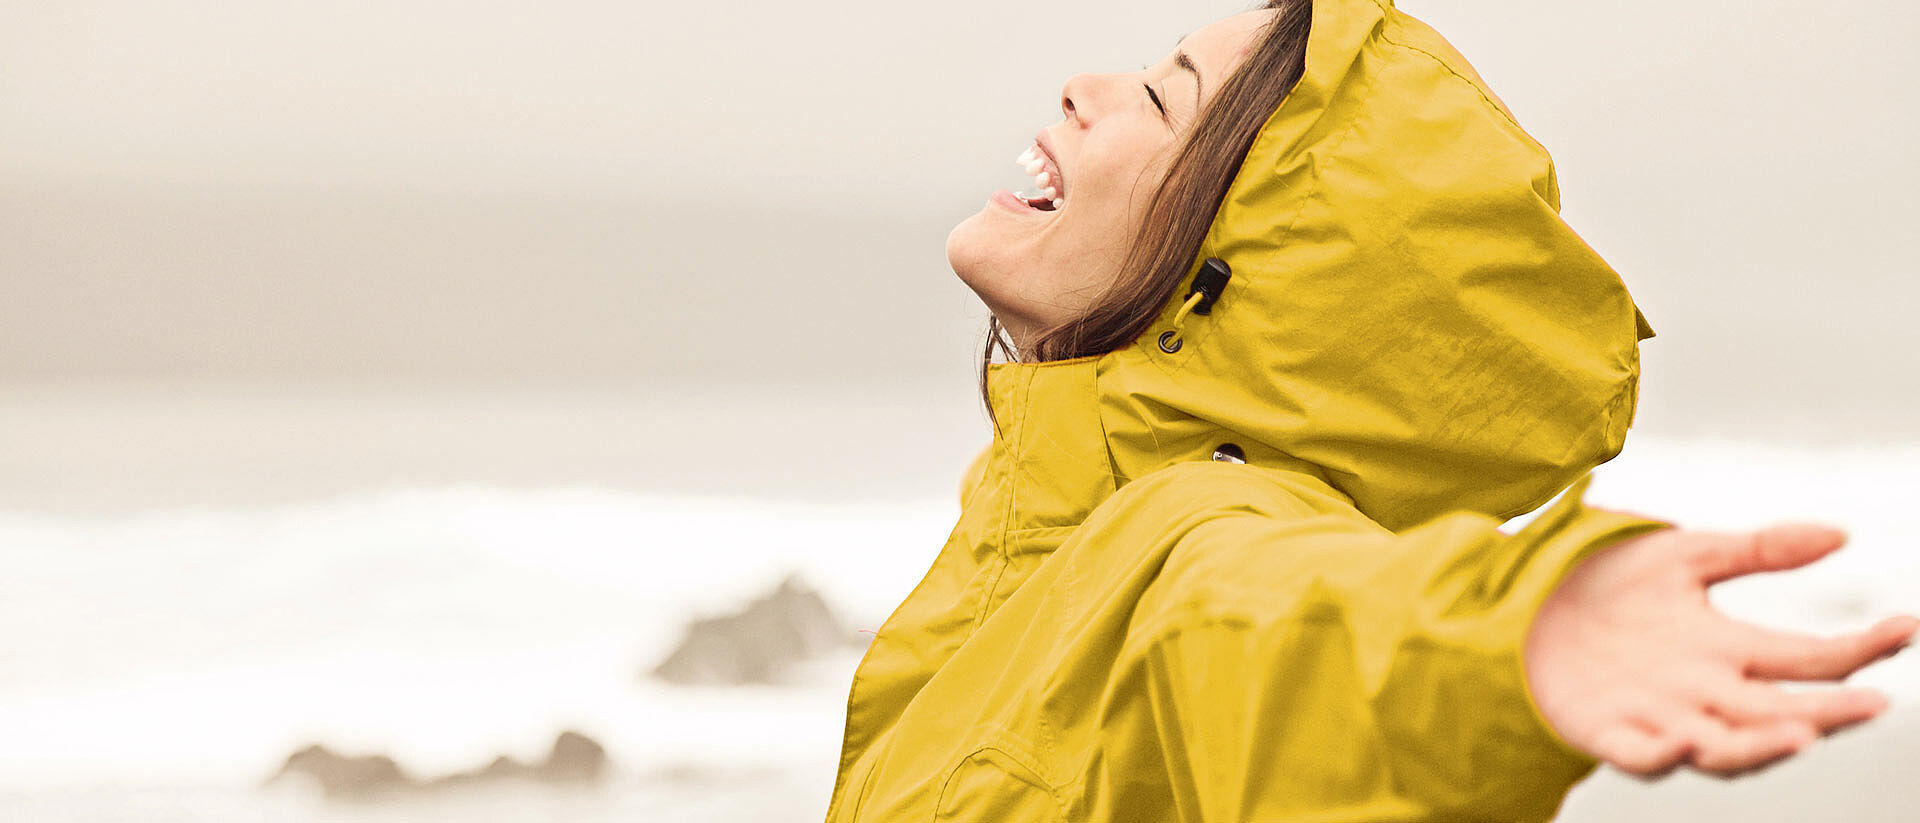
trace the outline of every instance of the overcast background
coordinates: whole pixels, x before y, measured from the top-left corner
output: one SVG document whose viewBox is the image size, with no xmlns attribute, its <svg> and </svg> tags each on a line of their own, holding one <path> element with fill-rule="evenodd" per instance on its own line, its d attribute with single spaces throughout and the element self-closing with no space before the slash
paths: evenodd
<svg viewBox="0 0 1920 823">
<path fill-rule="evenodd" d="M 711 571 L 736 555 L 647 542 L 674 511 L 670 534 L 727 534 L 730 517 L 701 529 L 686 494 L 825 529 L 901 519 L 848 558 L 869 576 L 818 581 L 859 626 L 875 626 L 921 574 L 950 526 L 958 475 L 989 435 L 972 380 L 987 314 L 945 265 L 944 237 L 995 189 L 1025 180 L 1011 159 L 1060 115 L 1058 90 L 1073 72 L 1135 71 L 1195 27 L 1250 5 L 1219 0 L 923 3 L 461 2 L 0 1 L 0 544 L 9 569 L 13 649 L 0 649 L 0 758 L 18 788 L 254 774 L 298 742 L 328 735 L 452 768 L 551 730 L 460 721 L 403 733 L 378 722 L 416 709 L 355 703 L 329 721 L 276 727 L 276 708 L 209 737 L 183 728 L 77 729 L 60 719 L 198 717 L 140 679 L 164 671 L 211 713 L 256 690 L 241 676 L 285 639 L 219 634 L 254 618 L 250 603 L 193 617 L 236 587 L 221 571 L 258 557 L 268 570 L 332 563 L 337 581 L 433 546 L 467 569 L 446 512 L 490 513 L 527 534 L 566 531 L 547 551 Z M 1920 382 L 1917 268 L 1920 10 L 1889 0 L 1811 6 L 1782 0 L 1582 3 L 1405 0 L 1399 5 L 1454 43 L 1556 161 L 1567 221 L 1619 271 L 1659 336 L 1644 342 L 1641 405 L 1618 479 L 1595 497 L 1699 524 L 1753 525 L 1784 508 L 1840 519 L 1871 545 L 1881 515 L 1878 575 L 1907 568 L 1917 524 L 1898 518 L 1920 486 L 1907 458 Z M 652 581 L 646 615 L 605 607 L 609 622 L 719 608 L 752 592 Z M 848 670 L 828 673 L 812 702 L 811 764 L 832 758 Z M 13 794 L 38 819 L 113 819 L 121 796 Z M 152 636 L 95 626 L 210 632 L 163 665 L 111 666 Z M 326 636 L 340 591 L 287 586 L 298 625 Z M 1915 608 L 1911 598 L 1853 593 L 1803 626 Z M 517 598 L 505 573 L 465 589 L 476 615 Z M 83 645 L 94 692 L 51 676 Z M 809 771 L 778 802 L 824 800 L 819 773 Z M 651 750 L 608 732 L 609 747 L 632 762 Z M 227 649 L 225 669 L 192 668 L 206 649 Z M 527 602 L 578 604 L 578 591 L 557 588 Z M 824 578 L 846 569 L 818 557 L 799 563 Z M 287 541 L 265 537 L 254 517 L 277 517 Z M 609 643 L 636 660 L 653 641 Z M 313 701 L 325 690 L 271 681 Z"/>
<path fill-rule="evenodd" d="M 321 2 L 219 3 L 11 3 L 0 6 L 0 377 L 13 380 L 231 377 L 496 384 L 538 381 L 623 388 L 776 379 L 892 384 L 964 380 L 985 314 L 945 268 L 944 235 L 994 188 L 1022 180 L 1010 161 L 1036 129 L 1058 121 L 1058 88 L 1075 71 L 1133 71 L 1191 28 L 1246 6 L 1235 2 L 895 3 Z M 1660 336 L 1647 344 L 1646 431 L 1791 420 L 1780 436 L 1858 434 L 1906 424 L 1920 325 L 1912 323 L 1919 130 L 1920 12 L 1890 0 L 1811 7 L 1783 2 L 1555 4 L 1403 2 L 1463 51 L 1558 163 L 1567 220 L 1620 271 Z"/>
</svg>

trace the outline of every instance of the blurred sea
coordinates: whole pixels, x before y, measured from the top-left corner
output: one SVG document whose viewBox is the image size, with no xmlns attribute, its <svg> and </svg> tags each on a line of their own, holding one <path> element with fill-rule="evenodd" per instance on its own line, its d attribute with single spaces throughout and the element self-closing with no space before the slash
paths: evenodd
<svg viewBox="0 0 1920 823">
<path fill-rule="evenodd" d="M 690 618 L 729 612 L 795 571 L 853 628 L 874 630 L 921 577 L 954 522 L 960 469 L 985 439 L 985 422 L 962 388 L 941 398 L 794 391 L 602 397 L 213 389 L 135 396 L 92 389 L 11 392 L 0 406 L 0 699 L 0 819 L 25 821 L 322 820 L 819 820 L 825 811 L 856 652 L 814 661 L 783 686 L 679 687 L 646 677 Z M 1695 528 L 1747 529 L 1784 519 L 1815 519 L 1848 529 L 1849 546 L 1802 571 L 1732 580 L 1713 589 L 1714 602 L 1738 618 L 1812 632 L 1852 631 L 1896 611 L 1919 611 L 1920 445 L 1820 447 L 1649 438 L 1634 431 L 1622 456 L 1598 470 L 1586 502 L 1648 513 Z M 1731 784 L 1682 774 L 1651 785 L 1606 771 L 1576 790 L 1562 819 L 1809 819 L 1890 820 L 1915 754 L 1920 668 L 1899 656 L 1854 677 L 1895 695 L 1890 714 L 1771 771 Z M 474 769 L 503 753 L 533 761 L 561 728 L 578 728 L 607 746 L 614 777 L 594 791 L 496 787 L 407 801 L 330 803 L 302 785 L 259 786 L 292 750 L 316 741 L 347 754 L 385 753 L 423 777 Z"/>
</svg>

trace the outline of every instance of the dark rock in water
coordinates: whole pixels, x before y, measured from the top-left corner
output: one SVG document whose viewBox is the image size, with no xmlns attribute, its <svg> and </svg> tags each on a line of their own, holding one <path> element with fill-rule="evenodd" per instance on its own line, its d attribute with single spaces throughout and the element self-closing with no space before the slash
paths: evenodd
<svg viewBox="0 0 1920 823">
<path fill-rule="evenodd" d="M 521 763 L 506 755 L 500 755 L 487 766 L 477 772 L 469 773 L 480 779 L 514 778 L 527 776 L 534 771 L 533 767 Z"/>
<path fill-rule="evenodd" d="M 316 781 L 329 799 L 367 799 L 407 792 L 450 789 L 465 786 L 511 781 L 532 781 L 569 784 L 592 783 L 602 778 L 608 766 L 608 758 L 603 745 L 576 730 L 565 730 L 558 735 L 545 761 L 536 765 L 524 764 L 505 754 L 498 757 L 481 769 L 441 776 L 427 781 L 418 781 L 409 776 L 391 758 L 384 755 L 353 758 L 341 756 L 319 745 L 312 745 L 293 753 L 279 772 L 268 779 L 269 784 L 289 775 L 307 775 Z"/>
<path fill-rule="evenodd" d="M 306 775 L 318 783 L 325 795 L 331 798 L 365 798 L 383 795 L 411 788 L 415 782 L 387 755 L 346 757 L 317 744 L 308 746 L 289 755 L 281 769 L 268 779 L 269 783 L 294 775 Z"/>
<path fill-rule="evenodd" d="M 503 754 L 482 769 L 443 776 L 432 781 L 432 785 L 441 786 L 510 780 L 532 780 L 557 783 L 580 783 L 597 781 L 604 773 L 609 761 L 604 747 L 592 738 L 573 730 L 565 730 L 558 735 L 545 761 L 536 765 L 525 764 Z"/>
<path fill-rule="evenodd" d="M 738 613 L 693 620 L 677 648 L 651 672 L 655 676 L 673 683 L 720 685 L 778 682 L 783 669 L 794 662 L 864 641 L 860 634 L 846 630 L 817 592 L 790 575 L 768 594 L 754 600 Z"/>
<path fill-rule="evenodd" d="M 432 783 L 435 787 L 451 787 L 468 783 L 492 783 L 496 781 L 544 781 L 548 783 L 590 783 L 599 779 L 607 769 L 607 748 L 583 734 L 568 728 L 553 740 L 553 750 L 547 751 L 547 760 L 537 765 L 523 764 L 503 754 L 481 769 L 436 777 Z"/>
<path fill-rule="evenodd" d="M 506 755 L 501 755 L 480 770 L 444 775 L 430 781 L 428 785 L 436 787 L 445 787 L 526 777 L 533 772 L 533 767 L 521 763 Z"/>
<path fill-rule="evenodd" d="M 547 759 L 536 771 L 538 777 L 551 781 L 572 782 L 597 780 L 602 776 L 608 760 L 605 750 L 599 743 L 579 732 L 568 730 L 562 732 L 556 739 Z"/>
</svg>

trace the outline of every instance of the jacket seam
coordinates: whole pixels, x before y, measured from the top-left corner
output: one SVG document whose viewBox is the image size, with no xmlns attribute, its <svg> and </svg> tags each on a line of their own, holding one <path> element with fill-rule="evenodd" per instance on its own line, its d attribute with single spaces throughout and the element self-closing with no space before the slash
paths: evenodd
<svg viewBox="0 0 1920 823">
<path fill-rule="evenodd" d="M 1016 439 L 1011 445 L 1007 470 L 1007 493 L 1002 517 L 997 530 L 995 552 L 1004 559 L 1006 555 L 1006 535 L 1013 525 L 1021 489 L 1020 484 L 1028 430 L 1032 425 L 1025 412 L 1031 398 L 1031 384 L 1035 377 L 1035 372 L 1029 369 L 1025 374 L 1025 380 L 1018 384 L 1013 411 L 1020 423 L 1016 433 Z"/>
<path fill-rule="evenodd" d="M 1098 427 L 1110 485 L 1107 496 L 1117 491 L 1124 484 L 1113 451 L 1113 447 L 1106 421 L 1105 404 L 1096 401 L 1093 415 Z M 1101 389 L 1101 370 L 1097 363 L 1090 376 L 1096 398 L 1105 396 Z"/>
<path fill-rule="evenodd" d="M 987 584 L 967 632 L 967 639 L 974 635 L 987 616 L 987 612 L 992 604 L 1000 582 L 1010 564 L 1008 560 L 1004 555 L 999 555 L 990 580 Z"/>
<path fill-rule="evenodd" d="M 995 552 L 998 562 L 975 610 L 962 642 L 974 635 L 986 618 L 999 585 L 1010 563 L 1008 552 L 1008 541 L 1020 491 L 1020 477 L 1027 438 L 1031 424 L 1025 413 L 1031 397 L 1031 385 L 1036 376 L 1036 371 L 1026 370 L 1024 381 L 1018 385 L 1017 402 L 1014 410 L 1020 421 L 1006 473 L 1008 487 L 1007 500 L 995 539 Z"/>
</svg>

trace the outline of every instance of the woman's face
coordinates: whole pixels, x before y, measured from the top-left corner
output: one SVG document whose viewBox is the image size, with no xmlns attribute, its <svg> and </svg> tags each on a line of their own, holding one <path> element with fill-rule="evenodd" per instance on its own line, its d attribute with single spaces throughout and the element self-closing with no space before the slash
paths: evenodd
<svg viewBox="0 0 1920 823">
<path fill-rule="evenodd" d="M 1040 158 L 1041 170 L 1059 198 L 1057 209 L 1028 205 L 1006 190 L 997 191 L 981 211 L 956 226 L 947 239 L 947 256 L 956 274 L 984 301 L 1023 352 L 1030 335 L 1076 316 L 1118 278 L 1121 261 L 1142 229 L 1148 200 L 1165 177 L 1177 149 L 1195 126 L 1197 114 L 1253 46 L 1259 28 L 1277 11 L 1259 10 L 1235 15 L 1196 30 L 1181 40 L 1175 51 L 1143 71 L 1120 74 L 1082 74 L 1071 77 L 1062 91 L 1063 122 L 1042 130 L 1028 156 Z M 1038 196 L 1043 187 L 1037 182 L 1024 187 Z"/>
</svg>

